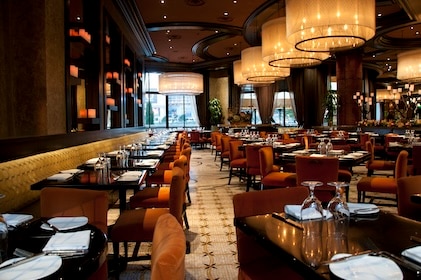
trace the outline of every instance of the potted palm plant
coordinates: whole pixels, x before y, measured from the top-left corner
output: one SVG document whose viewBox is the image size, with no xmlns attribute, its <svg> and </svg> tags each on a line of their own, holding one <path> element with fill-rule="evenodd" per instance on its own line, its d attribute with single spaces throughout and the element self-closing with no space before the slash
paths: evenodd
<svg viewBox="0 0 421 280">
<path fill-rule="evenodd" d="M 215 129 L 219 123 L 220 124 L 222 121 L 223 116 L 222 111 L 222 107 L 219 99 L 215 98 L 213 98 L 213 99 L 209 101 L 209 106 L 208 106 L 210 113 L 210 123 L 212 126 L 212 130 L 216 130 Z"/>
<path fill-rule="evenodd" d="M 325 119 L 327 120 L 328 124 L 329 127 L 333 126 L 333 120 L 337 105 L 337 100 L 336 91 L 334 90 L 329 90 L 326 96 L 325 102 L 324 106 L 325 105 L 326 112 Z"/>
</svg>

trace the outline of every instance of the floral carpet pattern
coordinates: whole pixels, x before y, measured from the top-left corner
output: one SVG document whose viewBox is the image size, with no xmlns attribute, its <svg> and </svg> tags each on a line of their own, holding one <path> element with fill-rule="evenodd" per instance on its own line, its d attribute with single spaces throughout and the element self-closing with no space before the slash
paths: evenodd
<svg viewBox="0 0 421 280">
<path fill-rule="evenodd" d="M 238 177 L 232 178 L 231 185 L 227 185 L 228 179 L 228 167 L 224 166 L 219 172 L 220 162 L 211 153 L 209 149 L 194 149 L 192 154 L 190 190 L 192 201 L 191 205 L 187 207 L 187 212 L 190 228 L 185 230 L 186 238 L 190 243 L 191 252 L 185 257 L 186 279 L 207 279 L 211 280 L 224 279 L 237 279 L 237 269 L 238 265 L 237 258 L 235 228 L 233 224 L 232 196 L 245 191 L 245 182 L 239 182 Z M 126 280 L 139 279 L 150 279 L 150 261 L 129 262 L 126 270 L 120 274 L 120 279 Z M 353 169 L 354 173 L 350 188 L 350 201 L 356 202 L 356 182 L 367 173 L 364 166 L 358 166 Z M 109 213 L 109 221 L 111 224 L 118 214 L 118 210 L 112 209 Z M 149 252 L 151 244 L 146 243 L 141 246 L 142 252 Z M 396 207 L 382 207 L 384 211 L 396 212 Z"/>
</svg>

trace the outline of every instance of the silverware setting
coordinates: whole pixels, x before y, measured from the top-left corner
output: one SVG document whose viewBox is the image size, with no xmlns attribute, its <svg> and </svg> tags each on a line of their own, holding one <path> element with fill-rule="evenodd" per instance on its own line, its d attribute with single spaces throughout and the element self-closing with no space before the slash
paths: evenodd
<svg viewBox="0 0 421 280">
<path fill-rule="evenodd" d="M 374 252 L 371 250 L 365 250 L 367 251 L 363 251 L 355 253 L 354 253 L 350 255 L 338 258 L 325 261 L 321 262 L 321 265 L 328 265 L 332 263 L 342 262 L 345 261 L 356 258 L 361 257 L 366 255 L 370 255 Z"/>
</svg>

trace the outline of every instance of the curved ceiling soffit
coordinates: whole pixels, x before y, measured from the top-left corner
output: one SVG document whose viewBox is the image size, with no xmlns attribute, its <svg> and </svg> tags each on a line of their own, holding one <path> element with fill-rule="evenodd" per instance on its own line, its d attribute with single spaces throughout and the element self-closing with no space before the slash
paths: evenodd
<svg viewBox="0 0 421 280">
<path fill-rule="evenodd" d="M 210 54 L 209 53 L 209 48 L 214 44 L 227 39 L 237 36 L 242 35 L 241 30 L 240 32 L 220 33 L 213 35 L 201 40 L 194 44 L 192 48 L 192 52 L 197 56 L 205 60 L 215 60 L 220 59 Z"/>
<path fill-rule="evenodd" d="M 280 0 L 272 0 L 268 1 L 259 7 L 254 11 L 250 15 L 245 22 L 243 26 L 243 33 L 245 41 L 251 46 L 256 46 L 261 45 L 261 26 L 264 22 L 258 23 L 261 15 L 267 10 L 276 4 L 278 10 L 285 7 L 285 0 L 278 1 Z"/>
</svg>

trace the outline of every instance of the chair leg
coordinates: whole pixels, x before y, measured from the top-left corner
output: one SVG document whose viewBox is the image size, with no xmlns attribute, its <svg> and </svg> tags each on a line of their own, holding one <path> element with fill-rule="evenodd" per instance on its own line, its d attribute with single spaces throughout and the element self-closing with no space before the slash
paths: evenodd
<svg viewBox="0 0 421 280">
<path fill-rule="evenodd" d="M 183 217 L 186 228 L 187 229 L 189 229 L 189 224 L 186 211 L 186 205 L 183 206 L 184 210 L 183 213 Z"/>
<path fill-rule="evenodd" d="M 246 192 L 249 192 L 250 187 L 251 183 L 251 175 L 247 174 L 247 181 Z"/>
<path fill-rule="evenodd" d="M 191 204 L 191 200 L 189 188 L 189 183 L 186 183 L 186 189 L 185 189 L 188 202 L 189 203 Z"/>
<path fill-rule="evenodd" d="M 229 175 L 228 185 L 230 185 L 232 175 L 233 171 L 231 166 L 230 168 Z"/>
</svg>

